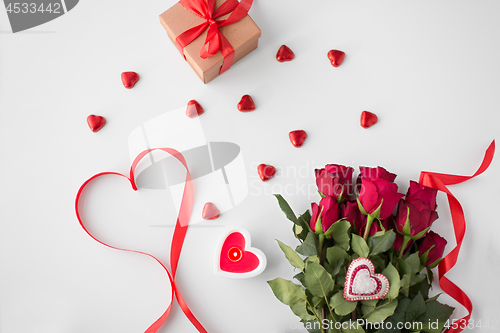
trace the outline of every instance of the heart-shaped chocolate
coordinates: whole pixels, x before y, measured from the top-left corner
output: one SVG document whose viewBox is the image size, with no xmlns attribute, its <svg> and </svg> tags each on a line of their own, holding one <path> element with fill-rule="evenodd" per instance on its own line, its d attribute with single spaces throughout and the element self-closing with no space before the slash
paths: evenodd
<svg viewBox="0 0 500 333">
<path fill-rule="evenodd" d="M 294 59 L 294 54 L 292 50 L 288 47 L 286 45 L 282 45 L 279 49 L 276 55 L 276 58 L 278 62 L 285 62 L 290 61 Z"/>
<path fill-rule="evenodd" d="M 291 142 L 294 147 L 301 147 L 307 137 L 307 133 L 303 130 L 294 130 L 296 131 L 292 131 L 289 133 L 289 137 Z"/>
<path fill-rule="evenodd" d="M 206 220 L 212 220 L 216 219 L 220 216 L 220 212 L 216 206 L 212 203 L 210 202 L 208 202 L 204 205 L 202 213 L 202 218 Z"/>
<path fill-rule="evenodd" d="M 233 227 L 229 229 L 226 229 L 219 243 L 215 270 L 216 274 L 228 277 L 237 278 L 247 278 L 256 276 L 263 272 L 267 264 L 266 257 L 263 252 L 258 249 L 250 247 L 251 243 L 251 238 L 249 233 L 244 227 Z"/>
<path fill-rule="evenodd" d="M 105 125 L 106 121 L 104 117 L 100 116 L 93 115 L 89 115 L 87 118 L 87 122 L 89 127 L 94 133 L 99 131 Z"/>
<path fill-rule="evenodd" d="M 267 181 L 274 177 L 276 170 L 274 166 L 265 164 L 260 164 L 257 168 L 258 173 L 262 181 L 266 182 Z"/>
<path fill-rule="evenodd" d="M 204 110 L 200 104 L 195 100 L 190 100 L 187 105 L 186 111 L 186 115 L 190 118 L 194 118 L 204 113 Z"/>
<path fill-rule="evenodd" d="M 333 67 L 339 67 L 342 63 L 345 57 L 345 53 L 343 51 L 337 50 L 330 50 L 327 55 Z"/>
<path fill-rule="evenodd" d="M 390 286 L 388 279 L 384 275 L 375 273 L 375 269 L 373 264 L 369 259 L 361 257 L 352 261 L 348 268 L 344 286 L 344 298 L 348 301 L 369 300 L 382 299 L 388 294 Z"/>
<path fill-rule="evenodd" d="M 255 109 L 255 105 L 253 100 L 251 96 L 249 95 L 243 95 L 241 99 L 237 106 L 239 111 L 243 112 L 247 112 L 254 111 Z"/>
<path fill-rule="evenodd" d="M 361 113 L 360 122 L 361 126 L 366 129 L 372 126 L 378 122 L 378 118 L 375 114 L 368 111 L 364 111 Z"/>
<path fill-rule="evenodd" d="M 125 88 L 129 89 L 133 88 L 139 79 L 139 75 L 135 72 L 123 72 L 121 75 L 122 82 Z"/>
</svg>

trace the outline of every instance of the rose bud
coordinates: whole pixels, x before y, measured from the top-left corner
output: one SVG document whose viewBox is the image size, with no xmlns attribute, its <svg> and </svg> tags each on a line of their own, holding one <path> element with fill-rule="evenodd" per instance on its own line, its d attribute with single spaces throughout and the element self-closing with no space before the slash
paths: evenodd
<svg viewBox="0 0 500 333">
<path fill-rule="evenodd" d="M 337 201 L 342 202 L 347 200 L 353 191 L 353 186 L 352 177 L 354 169 L 353 168 L 335 164 L 330 164 L 325 166 L 325 168 L 315 170 L 316 182 L 319 192 L 326 196 L 333 196 Z"/>
<path fill-rule="evenodd" d="M 360 208 L 363 213 L 367 215 L 374 214 L 373 218 L 377 218 L 381 220 L 387 219 L 393 212 L 400 199 L 403 195 L 397 192 L 398 186 L 393 182 L 396 176 L 395 174 L 391 174 L 381 167 L 374 168 L 360 167 L 360 171 L 361 187 L 359 197 Z"/>
<path fill-rule="evenodd" d="M 319 233 L 326 232 L 335 222 L 339 220 L 339 203 L 332 197 L 328 196 L 321 199 L 319 205 L 315 203 L 311 203 L 312 211 L 312 216 L 310 222 L 310 227 L 313 232 Z"/>
<path fill-rule="evenodd" d="M 425 264 L 427 267 L 432 268 L 436 267 L 443 255 L 444 251 L 447 241 L 442 237 L 436 233 L 431 230 L 423 239 L 418 248 L 419 254 L 421 256 L 425 255 L 425 253 L 429 250 Z"/>
<path fill-rule="evenodd" d="M 399 232 L 406 236 L 416 239 L 423 237 L 432 224 L 438 217 L 437 212 L 431 209 L 431 204 L 420 199 L 415 199 L 410 197 L 405 200 L 401 200 L 396 220 L 396 227 Z"/>
</svg>

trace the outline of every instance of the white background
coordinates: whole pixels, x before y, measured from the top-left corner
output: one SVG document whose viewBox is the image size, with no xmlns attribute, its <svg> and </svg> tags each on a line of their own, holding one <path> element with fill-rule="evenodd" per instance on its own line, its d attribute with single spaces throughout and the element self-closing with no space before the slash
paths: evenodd
<svg viewBox="0 0 500 333">
<path fill-rule="evenodd" d="M 74 200 L 79 186 L 89 177 L 100 171 L 129 172 L 128 134 L 145 121 L 197 99 L 206 110 L 201 119 L 207 140 L 239 143 L 247 169 L 249 194 L 245 201 L 205 227 L 190 228 L 179 265 L 178 284 L 188 304 L 209 332 L 249 332 L 288 333 L 304 331 L 290 309 L 277 300 L 265 281 L 281 276 L 290 280 L 294 273 L 274 240 L 296 246 L 290 227 L 271 193 L 283 193 L 297 213 L 303 213 L 317 197 L 314 193 L 313 169 L 328 163 L 374 166 L 381 165 L 398 175 L 397 182 L 403 193 L 410 179 L 417 179 L 421 170 L 470 175 L 475 172 L 489 143 L 498 137 L 500 121 L 499 1 L 292 1 L 286 0 L 256 1 L 249 13 L 262 30 L 259 48 L 209 84 L 203 85 L 169 40 L 157 17 L 176 1 L 138 1 L 82 0 L 73 10 L 58 19 L 25 32 L 12 34 L 4 9 L 0 11 L 0 333 L 58 333 L 143 332 L 167 308 L 170 292 L 168 280 L 158 264 L 143 256 L 111 250 L 96 243 L 82 231 L 75 217 Z M 481 177 L 451 188 L 465 209 L 468 228 L 458 265 L 447 275 L 469 295 L 474 305 L 473 320 L 497 320 L 500 298 L 497 279 L 500 272 L 500 228 L 498 220 L 500 195 L 499 157 Z M 116 245 L 152 252 L 168 264 L 172 228 L 149 227 L 173 222 L 174 217 L 162 193 L 151 191 L 132 192 L 125 180 L 114 177 L 93 185 L 82 213 L 89 228 L 101 239 Z M 215 247 L 224 226 L 244 225 L 254 238 L 252 244 L 267 254 L 268 268 L 261 276 L 244 280 L 224 279 L 213 274 Z M 448 251 L 455 245 L 445 196 L 438 199 L 440 217 L 433 228 L 449 240 Z M 176 305 L 161 332 L 197 332 Z M 256 166 L 262 162 L 278 167 L 277 176 L 266 184 L 257 179 Z M 119 73 L 131 70 L 138 72 L 142 78 L 131 91 L 122 87 Z M 105 116 L 108 123 L 99 133 L 92 133 L 85 122 L 89 113 Z M 305 129 L 309 136 L 302 149 L 293 148 L 288 139 L 289 130 Z M 368 130 L 359 127 L 359 116 L 364 109 L 378 114 L 380 122 Z M 243 94 L 251 94 L 258 109 L 243 115 L 235 107 Z M 277 63 L 275 54 L 281 44 L 287 44 L 297 55 L 291 63 Z M 338 69 L 331 66 L 325 54 L 332 48 L 346 51 L 346 59 Z M 464 316 L 465 311 L 458 307 L 453 318 Z M 440 300 L 458 305 L 447 297 Z"/>
</svg>

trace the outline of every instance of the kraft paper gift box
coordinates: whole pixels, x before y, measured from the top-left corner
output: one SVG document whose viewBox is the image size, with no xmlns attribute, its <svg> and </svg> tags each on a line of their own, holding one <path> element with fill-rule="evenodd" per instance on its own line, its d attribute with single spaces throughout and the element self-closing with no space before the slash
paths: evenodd
<svg viewBox="0 0 500 333">
<path fill-rule="evenodd" d="M 236 22 L 225 26 L 219 27 L 220 32 L 226 37 L 234 49 L 234 54 L 233 65 L 239 60 L 252 51 L 257 48 L 259 39 L 261 35 L 261 31 L 248 14 Z M 201 58 L 200 51 L 203 47 L 207 34 L 207 28 L 203 33 L 183 49 L 183 54 L 186 60 L 204 83 L 207 83 L 219 75 L 224 59 L 220 51 L 216 54 L 205 59 Z M 179 3 L 176 4 L 160 15 L 160 20 L 172 42 L 176 45 L 176 38 L 185 31 L 205 22 L 206 19 L 194 14 Z M 226 0 L 217 0 L 215 8 L 217 8 Z M 220 17 L 225 20 L 230 14 Z"/>
</svg>

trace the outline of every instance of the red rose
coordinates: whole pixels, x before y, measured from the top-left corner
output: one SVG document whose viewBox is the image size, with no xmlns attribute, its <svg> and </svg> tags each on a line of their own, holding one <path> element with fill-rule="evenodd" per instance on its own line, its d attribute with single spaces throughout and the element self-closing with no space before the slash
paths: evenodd
<svg viewBox="0 0 500 333">
<path fill-rule="evenodd" d="M 325 168 L 315 170 L 316 182 L 319 192 L 326 196 L 333 196 L 337 201 L 340 197 L 344 201 L 348 199 L 352 192 L 353 187 L 352 182 L 353 168 L 335 164 L 330 164 L 325 166 Z"/>
<path fill-rule="evenodd" d="M 313 232 L 320 232 L 316 230 L 316 224 L 321 211 L 321 224 L 324 233 L 330 228 L 332 224 L 339 220 L 339 205 L 337 201 L 332 197 L 328 196 L 321 199 L 319 205 L 315 203 L 311 203 L 312 209 L 312 216 L 310 222 L 310 227 Z"/>
<path fill-rule="evenodd" d="M 425 237 L 420 244 L 418 248 L 419 254 L 421 256 L 430 249 L 428 255 L 427 260 L 425 265 L 431 268 L 436 267 L 438 260 L 442 258 L 447 241 L 436 233 L 431 230 Z"/>
<path fill-rule="evenodd" d="M 384 180 L 388 182 L 394 182 L 396 175 L 388 172 L 387 170 L 382 167 L 373 168 L 365 167 L 360 167 L 360 176 L 361 178 L 365 178 L 373 181 L 374 180 Z"/>
<path fill-rule="evenodd" d="M 437 212 L 431 209 L 431 204 L 415 198 L 410 197 L 403 200 L 401 200 L 396 220 L 396 226 L 399 232 L 407 236 L 411 236 L 415 239 L 421 238 L 425 233 L 426 229 L 430 227 L 434 221 L 438 218 Z M 405 224 L 409 221 L 409 230 L 404 231 Z"/>
<path fill-rule="evenodd" d="M 395 174 L 391 174 L 381 167 L 374 168 L 360 167 L 361 190 L 358 198 L 364 211 L 368 214 L 371 214 L 375 211 L 380 208 L 380 215 L 374 217 L 382 220 L 387 219 L 393 212 L 403 194 L 397 193 L 398 186 L 393 182 L 396 176 Z"/>
<path fill-rule="evenodd" d="M 360 211 L 357 203 L 349 202 L 341 205 L 341 217 L 345 219 L 346 221 L 350 222 L 352 228 L 357 231 L 360 232 L 366 223 L 366 217 Z"/>
<path fill-rule="evenodd" d="M 410 186 L 406 196 L 416 199 L 419 199 L 430 204 L 430 209 L 435 211 L 436 207 L 437 190 L 420 184 L 414 181 L 410 181 Z"/>
</svg>

